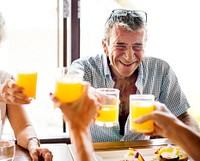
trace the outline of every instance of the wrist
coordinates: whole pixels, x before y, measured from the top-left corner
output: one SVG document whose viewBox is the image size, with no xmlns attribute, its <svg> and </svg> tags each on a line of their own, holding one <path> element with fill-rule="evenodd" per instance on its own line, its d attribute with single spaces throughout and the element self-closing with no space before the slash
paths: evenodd
<svg viewBox="0 0 200 161">
<path fill-rule="evenodd" d="M 83 123 L 75 121 L 71 122 L 68 122 L 69 129 L 72 131 L 77 132 L 85 131 L 85 129 L 87 129 L 84 125 Z"/>
<path fill-rule="evenodd" d="M 40 140 L 36 137 L 32 137 L 28 139 L 28 144 L 27 148 L 30 152 L 31 149 L 34 149 L 40 147 Z"/>
<path fill-rule="evenodd" d="M 169 130 L 169 132 L 167 133 L 169 133 L 167 137 L 172 140 L 178 140 L 183 139 L 179 136 L 181 135 L 177 135 L 177 131 L 181 131 L 181 133 L 183 133 L 185 126 L 182 122 L 179 121 L 175 122 L 173 125 L 172 123 L 171 130 Z"/>
</svg>

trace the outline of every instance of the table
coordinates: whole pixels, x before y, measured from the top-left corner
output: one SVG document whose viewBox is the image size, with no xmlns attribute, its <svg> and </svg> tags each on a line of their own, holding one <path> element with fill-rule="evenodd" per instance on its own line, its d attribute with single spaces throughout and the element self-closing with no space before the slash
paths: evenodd
<svg viewBox="0 0 200 161">
<path fill-rule="evenodd" d="M 108 159 L 109 160 L 114 160 L 116 161 L 121 160 L 119 159 L 117 160 L 115 157 L 117 156 L 118 159 L 118 156 L 119 155 L 121 155 L 121 150 L 123 153 L 123 150 L 128 150 L 129 147 L 132 147 L 138 149 L 146 149 L 148 150 L 154 148 L 154 152 L 155 151 L 159 148 L 158 147 L 169 144 L 174 144 L 167 139 L 163 138 L 159 139 L 141 140 L 129 141 L 125 141 L 109 142 L 105 142 L 93 143 L 93 147 L 95 151 L 95 152 L 94 156 L 95 154 L 98 158 L 98 154 L 100 153 L 108 157 L 104 157 Z M 74 149 L 72 144 L 68 144 L 69 149 L 73 158 L 75 158 L 74 156 L 75 154 Z M 114 154 L 115 156 L 113 159 L 111 159 L 113 156 Z M 109 159 L 107 158 L 111 158 Z M 101 158 L 100 160 L 102 160 Z M 96 159 L 97 161 L 97 158 Z"/>
<path fill-rule="evenodd" d="M 158 146 L 170 144 L 175 144 L 173 143 L 167 139 L 163 138 L 158 138 L 160 139 L 141 140 L 127 141 L 110 142 L 107 142 L 93 143 L 94 150 L 97 151 L 106 151 L 119 150 L 128 149 L 129 147 L 140 148 L 150 148 Z"/>
<path fill-rule="evenodd" d="M 95 157 L 95 160 L 97 161 L 102 160 L 100 161 L 106 160 L 113 161 L 117 161 L 123 159 L 122 157 L 124 156 L 124 152 L 128 150 L 129 146 L 130 147 L 137 149 L 142 153 L 144 158 L 147 161 L 151 160 L 153 157 L 154 152 L 160 147 L 162 146 L 166 146 L 167 144 L 176 145 L 176 144 L 165 138 L 159 138 L 155 139 L 145 140 L 125 141 L 109 142 L 105 142 L 93 143 L 93 147 L 95 152 L 93 153 Z M 71 154 L 75 161 L 75 159 L 74 155 L 75 155 L 74 151 L 73 144 L 69 144 L 67 145 Z M 189 160 L 189 161 L 193 161 L 190 157 Z M 100 159 L 97 158 L 101 157 L 100 158 Z"/>
<path fill-rule="evenodd" d="M 93 143 L 93 145 L 95 152 L 100 153 L 98 154 L 103 154 L 103 152 L 109 152 L 104 154 L 105 155 L 107 155 L 111 153 L 113 155 L 118 155 L 116 154 L 121 151 L 119 150 L 128 150 L 129 147 L 134 147 L 132 148 L 143 150 L 143 152 L 146 148 L 146 153 L 149 149 L 153 149 L 157 150 L 160 146 L 164 146 L 168 144 L 175 145 L 174 143 L 169 140 L 165 138 L 160 138 L 156 139 L 144 140 L 126 141 L 114 142 L 109 142 Z M 190 158 L 189 156 L 189 161 L 194 161 Z M 112 153 L 116 151 L 117 153 L 116 153 Z"/>
<path fill-rule="evenodd" d="M 41 147 L 43 147 L 47 148 L 52 151 L 53 155 L 53 161 L 73 161 L 73 159 L 68 148 L 67 144 L 61 143 L 58 144 L 54 143 L 52 144 L 41 144 Z M 31 161 L 31 159 L 27 150 L 24 149 L 17 145 L 16 146 L 16 152 L 15 156 L 14 161 Z"/>
</svg>

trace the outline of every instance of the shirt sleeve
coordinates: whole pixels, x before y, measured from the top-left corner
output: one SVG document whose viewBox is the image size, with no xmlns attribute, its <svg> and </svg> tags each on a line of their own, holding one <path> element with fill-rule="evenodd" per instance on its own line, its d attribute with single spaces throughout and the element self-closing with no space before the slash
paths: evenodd
<svg viewBox="0 0 200 161">
<path fill-rule="evenodd" d="M 179 116 L 187 111 L 188 108 L 190 107 L 186 97 L 182 90 L 178 81 L 178 79 L 171 67 L 170 66 L 164 76 L 164 77 L 160 94 L 159 101 L 165 104 L 169 109 L 175 116 Z"/>
</svg>

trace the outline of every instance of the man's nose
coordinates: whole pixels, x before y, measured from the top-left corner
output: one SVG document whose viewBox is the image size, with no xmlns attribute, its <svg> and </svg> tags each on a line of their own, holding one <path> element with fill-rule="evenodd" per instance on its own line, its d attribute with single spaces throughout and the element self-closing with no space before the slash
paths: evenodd
<svg viewBox="0 0 200 161">
<path fill-rule="evenodd" d="M 135 52 L 132 48 L 132 46 L 127 46 L 127 49 L 124 55 L 124 57 L 128 60 L 132 60 L 135 56 Z"/>
</svg>

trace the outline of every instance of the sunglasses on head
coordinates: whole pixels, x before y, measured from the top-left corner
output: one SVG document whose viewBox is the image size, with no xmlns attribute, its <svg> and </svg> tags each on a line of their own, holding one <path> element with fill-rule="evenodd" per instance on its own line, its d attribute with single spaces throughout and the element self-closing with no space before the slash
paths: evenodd
<svg viewBox="0 0 200 161">
<path fill-rule="evenodd" d="M 111 18 L 115 20 L 118 19 L 122 18 L 120 17 L 124 17 L 128 16 L 129 13 L 132 17 L 135 17 L 142 18 L 145 23 L 147 23 L 147 13 L 141 10 L 132 10 L 120 9 L 116 9 L 114 10 L 113 10 L 111 14 L 109 19 L 111 19 Z"/>
</svg>

